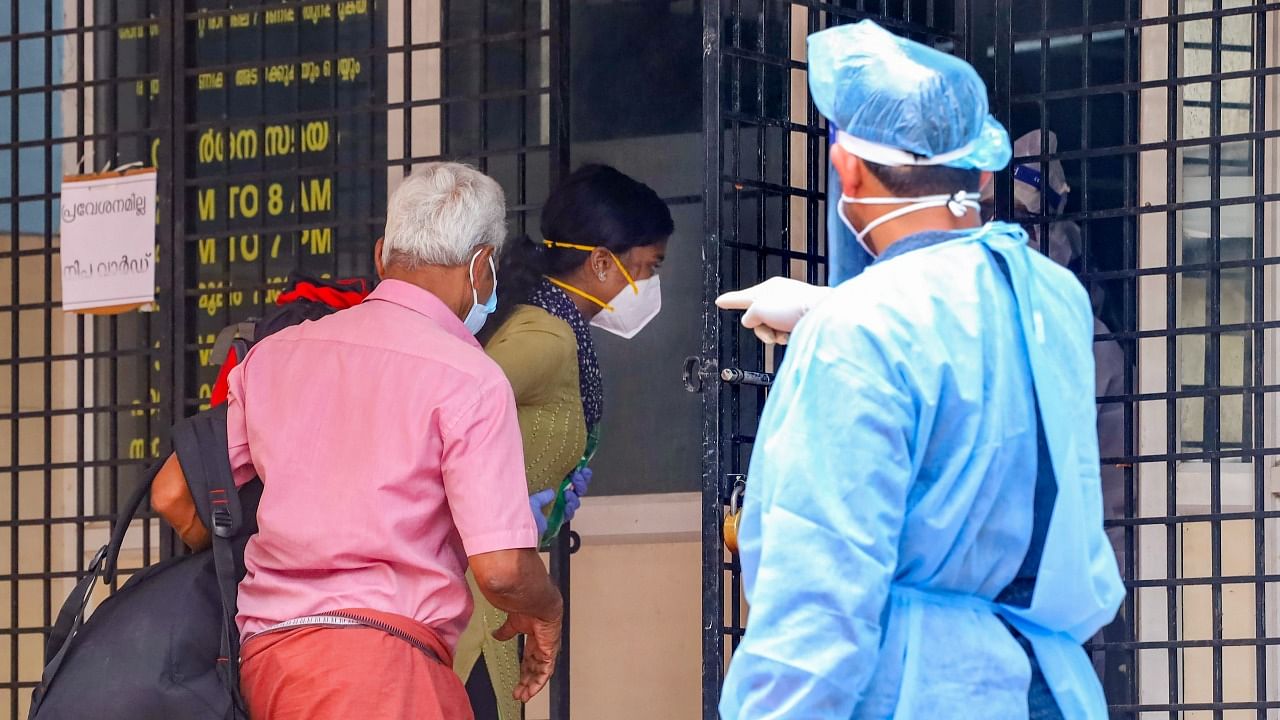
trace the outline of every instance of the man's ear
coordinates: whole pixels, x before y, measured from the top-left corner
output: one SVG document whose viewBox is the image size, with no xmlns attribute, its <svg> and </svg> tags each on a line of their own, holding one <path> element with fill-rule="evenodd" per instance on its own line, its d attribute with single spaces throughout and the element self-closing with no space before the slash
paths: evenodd
<svg viewBox="0 0 1280 720">
<path fill-rule="evenodd" d="M 994 177 L 994 173 L 990 171 L 983 171 L 980 176 L 980 182 L 979 187 L 984 189 L 992 183 Z"/>
<path fill-rule="evenodd" d="M 866 167 L 863 160 L 837 144 L 831 146 L 829 151 L 831 164 L 840 178 L 842 193 L 848 197 L 857 197 L 865 182 Z"/>
<path fill-rule="evenodd" d="M 379 279 L 385 278 L 385 269 L 383 259 L 383 252 L 384 238 L 380 237 L 375 243 L 374 252 L 374 265 Z"/>
</svg>

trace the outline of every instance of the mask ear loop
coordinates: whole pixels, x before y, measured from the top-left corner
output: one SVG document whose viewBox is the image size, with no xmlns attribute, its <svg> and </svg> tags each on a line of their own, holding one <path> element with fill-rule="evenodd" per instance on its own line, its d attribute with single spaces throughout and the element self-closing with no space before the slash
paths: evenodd
<svg viewBox="0 0 1280 720">
<path fill-rule="evenodd" d="M 606 249 L 614 260 L 626 281 L 636 295 L 639 295 L 638 286 L 617 255 L 610 251 L 606 247 Z"/>
<path fill-rule="evenodd" d="M 547 248 L 561 248 L 578 250 L 590 253 L 599 248 L 603 248 L 609 253 L 621 272 L 624 278 L 635 294 L 639 294 L 638 286 L 617 255 L 606 247 L 577 244 L 548 240 L 544 240 L 543 243 Z M 607 309 L 612 309 L 607 304 L 601 303 L 593 297 L 583 294 L 583 296 L 600 304 Z"/>
</svg>

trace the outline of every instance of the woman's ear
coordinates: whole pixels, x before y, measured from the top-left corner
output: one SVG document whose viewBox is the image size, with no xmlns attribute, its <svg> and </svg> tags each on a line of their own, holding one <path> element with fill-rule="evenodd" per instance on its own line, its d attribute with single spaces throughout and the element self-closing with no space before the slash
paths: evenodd
<svg viewBox="0 0 1280 720">
<path fill-rule="evenodd" d="M 601 245 L 592 250 L 589 260 L 590 270 L 594 279 L 598 281 L 603 281 L 607 278 L 608 268 L 614 264 L 612 253 Z"/>
</svg>

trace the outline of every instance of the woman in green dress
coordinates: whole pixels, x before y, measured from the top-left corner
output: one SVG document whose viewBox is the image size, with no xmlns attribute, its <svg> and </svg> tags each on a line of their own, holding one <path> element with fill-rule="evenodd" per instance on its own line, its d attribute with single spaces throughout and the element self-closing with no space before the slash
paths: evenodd
<svg viewBox="0 0 1280 720">
<path fill-rule="evenodd" d="M 574 477 L 574 486 L 565 495 L 570 516 L 590 477 L 590 470 L 578 471 L 603 414 L 602 379 L 588 325 L 632 338 L 660 311 L 659 269 L 674 225 L 667 206 L 651 188 L 606 165 L 586 165 L 574 172 L 552 192 L 541 213 L 542 242 L 521 238 L 505 249 L 497 275 L 500 279 L 499 306 L 480 337 L 488 353 L 502 368 L 513 387 L 522 434 L 532 509 L 542 525 L 563 479 Z M 497 642 L 491 634 L 505 622 L 505 616 L 486 602 L 472 582 L 476 610 L 458 645 L 454 668 L 467 684 L 477 720 L 520 720 L 520 704 L 511 696 L 519 673 L 515 641 Z"/>
</svg>

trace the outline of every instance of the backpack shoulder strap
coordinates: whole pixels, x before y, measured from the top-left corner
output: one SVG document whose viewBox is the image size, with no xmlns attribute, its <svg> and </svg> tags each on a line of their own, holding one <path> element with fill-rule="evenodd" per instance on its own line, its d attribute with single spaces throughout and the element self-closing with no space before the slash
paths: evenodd
<svg viewBox="0 0 1280 720">
<path fill-rule="evenodd" d="M 222 629 L 218 662 L 219 672 L 233 699 L 236 712 L 244 713 L 244 705 L 239 688 L 239 632 L 236 624 L 238 584 L 234 540 L 244 528 L 243 510 L 230 465 L 228 450 L 226 405 L 200 413 L 184 421 L 182 432 L 174 432 L 173 443 L 194 500 L 212 535 L 212 547 L 222 614 Z"/>
</svg>

